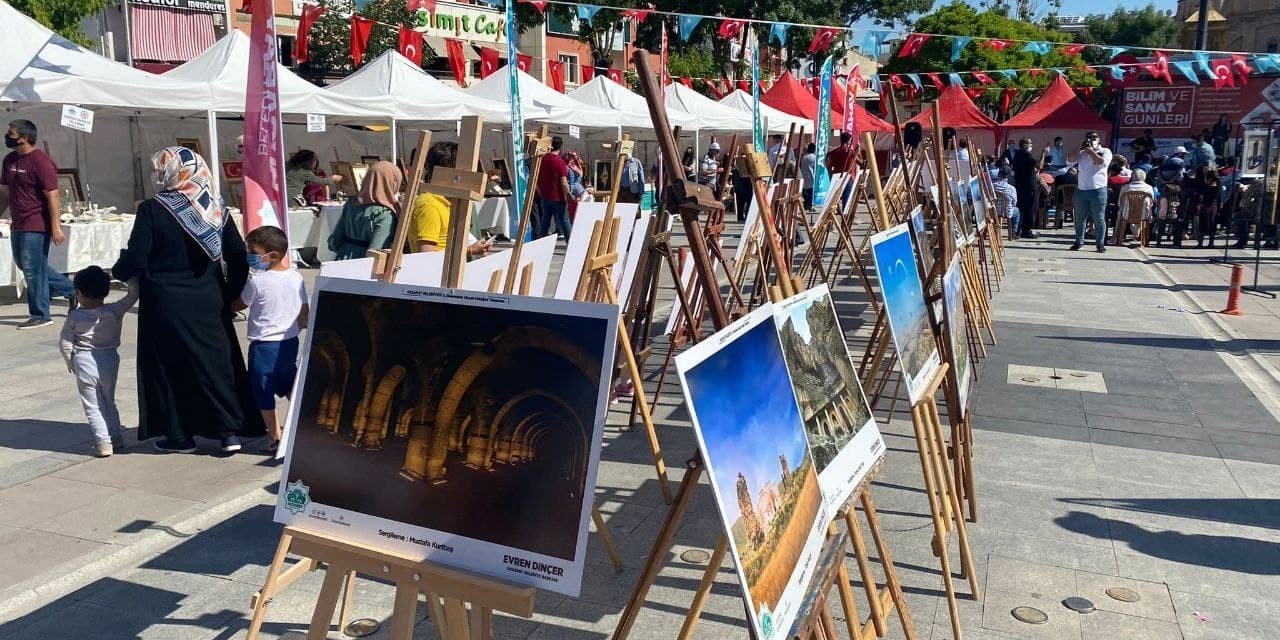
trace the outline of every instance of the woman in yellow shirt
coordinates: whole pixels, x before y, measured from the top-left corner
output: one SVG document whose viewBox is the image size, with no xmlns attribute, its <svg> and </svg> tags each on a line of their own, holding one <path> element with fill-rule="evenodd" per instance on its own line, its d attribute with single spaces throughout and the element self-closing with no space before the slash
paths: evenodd
<svg viewBox="0 0 1280 640">
<path fill-rule="evenodd" d="M 449 201 L 442 196 L 431 193 L 422 193 L 415 198 L 410 217 L 409 240 L 409 249 L 413 252 L 442 251 L 446 248 L 451 208 Z M 453 168 L 456 163 L 457 144 L 453 142 L 437 142 L 428 151 L 423 179 L 430 182 L 434 167 L 438 166 Z M 472 243 L 467 249 L 468 255 L 485 255 L 492 245 L 492 238 Z"/>
</svg>

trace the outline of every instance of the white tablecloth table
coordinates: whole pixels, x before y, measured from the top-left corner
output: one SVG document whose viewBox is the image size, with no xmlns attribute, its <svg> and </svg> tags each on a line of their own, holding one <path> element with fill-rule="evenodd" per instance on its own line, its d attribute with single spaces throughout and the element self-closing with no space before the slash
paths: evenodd
<svg viewBox="0 0 1280 640">
<path fill-rule="evenodd" d="M 507 196 L 497 196 L 495 197 L 487 197 L 474 208 L 471 229 L 473 235 L 483 236 L 483 231 L 488 231 L 493 235 L 508 235 L 512 233 L 510 229 L 512 204 L 513 197 Z"/>
<path fill-rule="evenodd" d="M 108 270 L 119 258 L 121 250 L 125 248 L 133 228 L 135 216 L 127 214 L 120 220 L 104 220 L 92 222 L 63 223 L 62 228 L 66 240 L 61 246 L 51 245 L 49 256 L 49 265 L 58 272 L 66 274 L 74 273 L 94 264 Z"/>
<path fill-rule="evenodd" d="M 0 287 L 18 286 L 21 290 L 21 280 L 23 276 L 17 268 L 12 251 L 12 241 L 10 236 L 6 234 L 4 238 L 0 238 Z"/>
<path fill-rule="evenodd" d="M 334 254 L 328 248 L 327 243 L 329 236 L 340 218 L 342 209 L 341 203 L 319 205 L 318 215 L 313 208 L 290 209 L 288 216 L 290 249 L 315 248 L 318 260 L 322 261 L 333 260 Z M 244 232 L 243 214 L 233 211 L 230 216 L 243 236 Z"/>
</svg>

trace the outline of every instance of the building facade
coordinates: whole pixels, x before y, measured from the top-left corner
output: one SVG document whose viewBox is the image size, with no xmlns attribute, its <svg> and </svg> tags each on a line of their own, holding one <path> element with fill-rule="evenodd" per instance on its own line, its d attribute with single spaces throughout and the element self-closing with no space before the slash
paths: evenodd
<svg viewBox="0 0 1280 640">
<path fill-rule="evenodd" d="M 1280 7 L 1275 0 L 1209 0 L 1207 49 L 1217 51 L 1280 52 Z M 1194 48 L 1200 0 L 1179 0 L 1175 17 L 1182 26 L 1180 45 L 1184 48 Z"/>
</svg>

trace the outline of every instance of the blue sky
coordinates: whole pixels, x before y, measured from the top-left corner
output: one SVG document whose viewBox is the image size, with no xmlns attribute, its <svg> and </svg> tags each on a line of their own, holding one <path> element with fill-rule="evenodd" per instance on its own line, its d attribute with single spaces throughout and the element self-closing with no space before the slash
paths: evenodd
<svg viewBox="0 0 1280 640">
<path fill-rule="evenodd" d="M 791 468 L 797 466 L 808 452 L 803 423 L 790 388 L 785 363 L 773 321 L 766 319 L 687 372 L 686 377 L 691 404 L 707 447 L 706 455 L 716 474 L 714 485 L 728 513 L 737 514 L 736 482 L 739 471 L 745 475 L 753 503 L 758 499 L 761 486 L 767 481 L 778 484 L 781 477 L 780 454 L 785 455 Z"/>
</svg>

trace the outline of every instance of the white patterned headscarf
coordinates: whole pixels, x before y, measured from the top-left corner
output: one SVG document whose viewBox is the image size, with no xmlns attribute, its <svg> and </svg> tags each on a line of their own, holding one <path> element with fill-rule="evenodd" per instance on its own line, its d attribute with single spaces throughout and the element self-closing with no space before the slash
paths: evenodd
<svg viewBox="0 0 1280 640">
<path fill-rule="evenodd" d="M 175 146 L 162 149 L 152 156 L 155 180 L 161 190 L 156 196 L 157 200 L 169 210 L 183 227 L 214 261 L 221 260 L 221 231 L 225 221 L 225 208 L 215 186 L 212 174 L 201 156 L 188 148 Z"/>
</svg>

